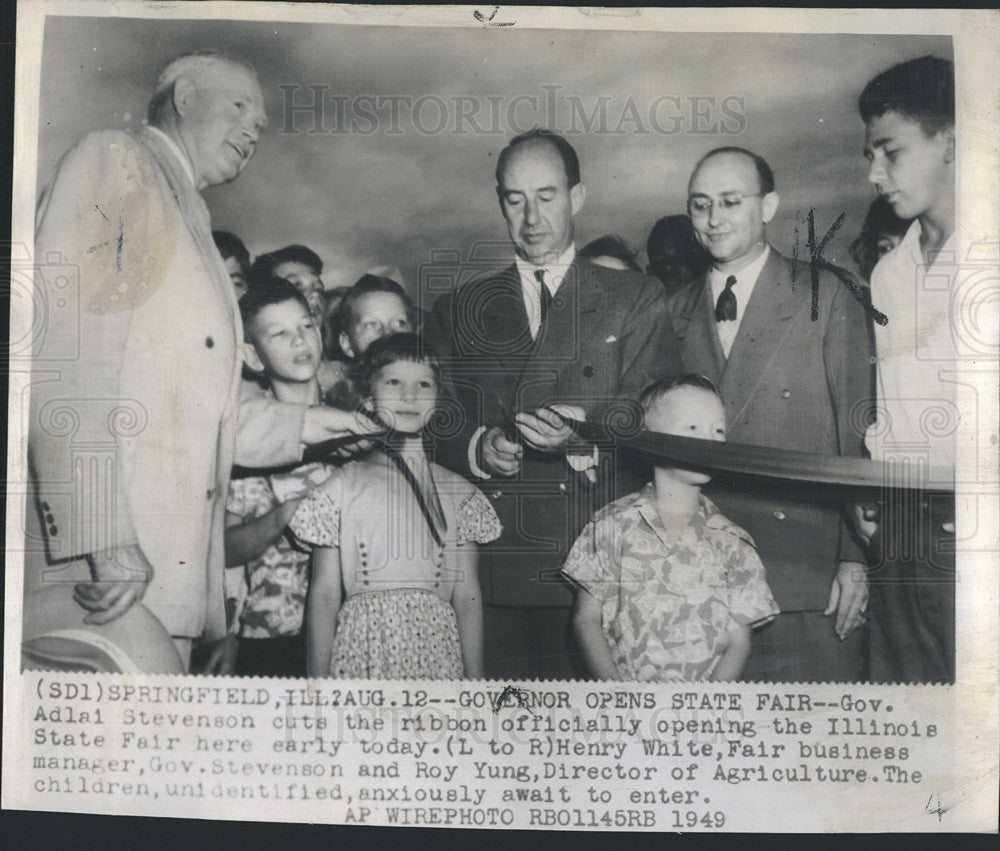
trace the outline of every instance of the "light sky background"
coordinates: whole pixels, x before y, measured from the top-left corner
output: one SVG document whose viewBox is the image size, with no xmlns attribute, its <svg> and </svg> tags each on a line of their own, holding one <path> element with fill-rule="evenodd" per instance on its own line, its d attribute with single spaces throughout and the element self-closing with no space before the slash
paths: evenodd
<svg viewBox="0 0 1000 851">
<path fill-rule="evenodd" d="M 895 63 L 929 53 L 953 59 L 949 37 L 894 35 L 699 35 L 642 32 L 380 27 L 256 22 L 49 18 L 46 25 L 40 99 L 39 186 L 46 180 L 61 153 L 85 132 L 108 127 L 137 127 L 160 69 L 175 56 L 192 49 L 218 48 L 250 60 L 257 69 L 271 123 L 252 162 L 235 183 L 205 191 L 215 227 L 240 234 L 254 255 L 295 241 L 311 246 L 324 260 L 326 286 L 347 285 L 375 264 L 397 265 L 415 296 L 421 268 L 436 250 L 457 251 L 465 259 L 479 242 L 506 243 L 506 233 L 496 200 L 493 173 L 497 153 L 514 133 L 506 119 L 513 97 L 537 97 L 539 109 L 522 102 L 516 117 L 522 125 L 547 124 L 544 86 L 558 86 L 556 118 L 564 131 L 571 123 L 570 97 L 579 98 L 589 114 L 605 96 L 609 126 L 617 125 L 632 98 L 647 132 L 625 120 L 622 133 L 567 132 L 580 156 L 588 200 L 576 223 L 578 246 L 605 233 L 619 233 L 645 259 L 645 239 L 656 218 L 683 211 L 689 172 L 701 154 L 719 145 L 741 145 L 764 155 L 774 170 L 782 204 L 768 234 L 777 249 L 792 254 L 798 224 L 801 257 L 805 255 L 805 215 L 813 207 L 820 238 L 842 212 L 848 219 L 825 253 L 827 259 L 853 269 L 847 250 L 874 195 L 862 156 L 863 126 L 855 108 L 858 94 L 873 75 Z M 390 133 L 389 108 L 383 109 L 375 132 L 306 133 L 313 119 L 299 115 L 296 132 L 281 132 L 285 97 L 279 86 L 326 85 L 328 95 L 438 97 L 448 105 L 448 128 L 437 135 L 419 132 L 408 108 L 400 108 L 399 133 Z M 737 127 L 717 106 L 727 97 L 743 98 L 745 125 L 738 134 L 696 133 L 688 97 L 717 99 L 701 127 L 719 121 Z M 455 134 L 457 96 L 482 102 L 478 124 L 500 132 Z M 681 115 L 680 133 L 657 133 L 648 120 L 649 105 L 663 95 L 682 98 L 682 111 L 665 101 L 657 114 L 662 127 L 671 128 L 670 115 Z M 421 117 L 425 129 L 439 122 L 436 101 L 426 101 Z M 491 128 L 489 97 L 499 102 L 500 123 Z M 327 127 L 338 124 L 334 103 L 326 104 Z M 313 97 L 302 87 L 299 99 Z"/>
</svg>

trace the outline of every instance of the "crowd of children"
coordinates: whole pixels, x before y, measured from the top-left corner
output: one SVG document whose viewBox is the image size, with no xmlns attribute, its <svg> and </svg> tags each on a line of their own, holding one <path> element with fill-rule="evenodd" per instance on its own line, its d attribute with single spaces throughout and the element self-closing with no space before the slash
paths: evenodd
<svg viewBox="0 0 1000 851">
<path fill-rule="evenodd" d="M 279 400 L 363 410 L 385 428 L 366 452 L 233 478 L 227 508 L 228 636 L 210 649 L 206 671 L 244 675 L 364 678 L 474 678 L 483 676 L 484 619 L 477 570 L 477 546 L 498 539 L 501 524 L 490 502 L 472 483 L 434 463 L 428 429 L 448 385 L 437 357 L 421 340 L 418 314 L 399 282 L 380 274 L 366 274 L 351 288 L 327 292 L 321 282 L 322 261 L 302 245 L 259 256 L 252 266 L 243 244 L 229 233 L 215 235 L 240 297 L 251 386 Z M 724 516 L 700 491 L 708 476 L 692 469 L 658 466 L 645 488 L 608 504 L 595 515 L 570 550 L 562 573 L 576 587 L 575 629 L 592 677 L 617 680 L 732 680 L 742 675 L 755 629 L 780 614 L 751 536 Z M 899 436 L 908 437 L 907 388 L 935 384 L 937 367 L 917 375 L 918 366 L 954 356 L 950 340 L 929 340 L 927 357 L 912 357 L 913 279 L 932 270 L 937 255 L 954 242 L 954 111 L 950 64 L 926 56 L 873 79 L 860 100 L 871 181 L 881 192 L 851 250 L 879 305 L 893 304 L 895 325 L 876 328 L 879 392 Z M 891 559 L 883 566 L 894 581 L 872 586 L 878 625 L 871 645 L 875 680 L 949 681 L 954 678 L 954 555 L 948 583 L 913 582 L 931 568 L 919 560 Z M 648 431 L 725 441 L 726 413 L 715 385 L 694 374 L 649 386 L 638 400 Z M 878 549 L 876 523 L 856 505 L 857 531 L 872 551 Z M 954 544 L 954 508 L 926 522 Z M 911 521 L 887 511 L 887 534 L 907 530 Z M 954 466 L 954 445 L 941 441 L 940 467 Z M 921 73 L 940 82 L 933 98 L 917 86 Z M 611 255 L 623 246 L 612 242 L 595 246 L 595 256 Z M 881 445 L 870 439 L 871 456 L 882 458 Z"/>
</svg>

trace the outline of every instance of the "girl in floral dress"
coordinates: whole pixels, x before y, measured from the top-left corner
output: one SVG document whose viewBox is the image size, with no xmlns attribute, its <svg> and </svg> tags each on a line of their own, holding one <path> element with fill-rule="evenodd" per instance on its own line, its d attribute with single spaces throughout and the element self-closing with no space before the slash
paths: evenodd
<svg viewBox="0 0 1000 851">
<path fill-rule="evenodd" d="M 482 677 L 483 614 L 477 567 L 477 545 L 497 539 L 502 529 L 490 503 L 472 484 L 428 460 L 422 433 L 436 411 L 441 378 L 440 365 L 415 334 L 399 333 L 374 342 L 365 354 L 360 367 L 361 385 L 377 415 L 391 430 L 369 457 L 345 465 L 302 500 L 289 525 L 299 542 L 313 546 L 312 575 L 306 618 L 308 676 L 318 677 L 396 679 L 454 679 Z"/>
</svg>

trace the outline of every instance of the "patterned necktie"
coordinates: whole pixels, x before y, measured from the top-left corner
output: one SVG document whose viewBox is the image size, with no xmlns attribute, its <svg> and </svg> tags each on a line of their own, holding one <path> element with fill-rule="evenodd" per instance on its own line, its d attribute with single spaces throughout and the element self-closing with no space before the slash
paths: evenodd
<svg viewBox="0 0 1000 851">
<path fill-rule="evenodd" d="M 551 292 L 545 282 L 545 269 L 539 269 L 535 271 L 535 276 L 539 283 L 540 287 L 540 316 L 538 337 L 540 335 L 553 300 Z"/>
<path fill-rule="evenodd" d="M 724 290 L 720 294 L 715 309 L 715 317 L 717 322 L 728 321 L 735 321 L 737 317 L 737 302 L 736 297 L 732 290 L 733 286 L 737 283 L 736 277 L 731 275 L 727 279 Z"/>
</svg>

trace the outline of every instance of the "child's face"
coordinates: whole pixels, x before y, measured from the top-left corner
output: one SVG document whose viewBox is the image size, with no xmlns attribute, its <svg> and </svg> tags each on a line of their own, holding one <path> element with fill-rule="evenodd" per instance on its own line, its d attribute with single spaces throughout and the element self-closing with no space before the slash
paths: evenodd
<svg viewBox="0 0 1000 851">
<path fill-rule="evenodd" d="M 287 281 L 297 288 L 306 298 L 314 315 L 322 315 L 324 286 L 321 279 L 312 268 L 303 263 L 295 261 L 288 261 L 274 266 L 272 274 Z"/>
<path fill-rule="evenodd" d="M 308 310 L 297 299 L 289 299 L 283 302 L 263 307 L 254 318 L 249 329 L 249 336 L 268 376 L 282 381 L 295 382 L 308 382 L 314 378 L 321 358 L 321 341 L 317 323 Z"/>
<path fill-rule="evenodd" d="M 648 430 L 659 433 L 717 441 L 725 441 L 725 411 L 720 398 L 708 390 L 689 386 L 681 386 L 661 396 L 646 413 L 645 422 Z M 676 476 L 691 484 L 703 484 L 711 478 L 707 475 L 696 471 L 680 469 L 670 469 Z"/>
<path fill-rule="evenodd" d="M 869 180 L 886 199 L 900 218 L 911 219 L 935 209 L 947 193 L 953 192 L 954 132 L 950 129 L 928 136 L 919 123 L 890 110 L 869 122 L 866 132 L 865 156 L 869 161 Z"/>
<path fill-rule="evenodd" d="M 388 335 L 412 330 L 407 305 L 397 294 L 386 292 L 370 292 L 358 299 L 353 306 L 354 320 L 346 330 L 340 333 L 340 344 L 345 354 L 354 359 L 360 358 L 375 340 Z"/>
<path fill-rule="evenodd" d="M 437 398 L 437 384 L 433 369 L 428 364 L 401 360 L 387 365 L 378 374 L 372 385 L 372 401 L 377 413 L 387 425 L 402 433 L 416 434 L 425 426 L 435 409 Z"/>
</svg>

